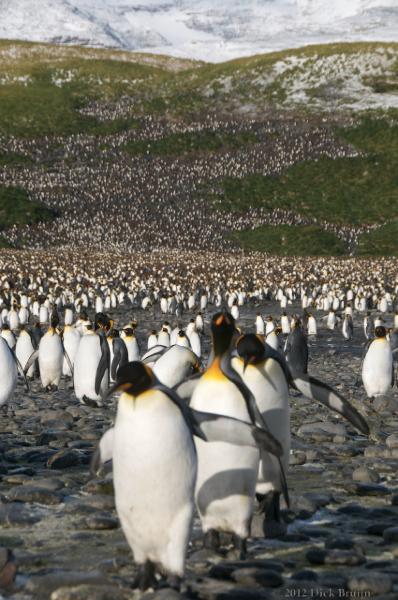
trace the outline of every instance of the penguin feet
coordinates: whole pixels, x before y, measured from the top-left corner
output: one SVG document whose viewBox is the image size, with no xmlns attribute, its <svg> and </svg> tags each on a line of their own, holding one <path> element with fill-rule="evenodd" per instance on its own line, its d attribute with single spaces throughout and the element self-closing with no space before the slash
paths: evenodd
<svg viewBox="0 0 398 600">
<path fill-rule="evenodd" d="M 89 407 L 94 408 L 99 408 L 100 405 L 99 404 L 96 400 L 91 399 L 84 395 L 81 399 L 81 403 Z"/>
<path fill-rule="evenodd" d="M 157 589 L 166 589 L 164 588 L 172 589 L 180 593 L 181 589 L 182 580 L 180 576 L 173 574 L 168 574 L 167 577 L 162 579 L 157 586 Z"/>
<path fill-rule="evenodd" d="M 142 591 L 144 591 L 150 588 L 155 589 L 157 585 L 157 581 L 155 575 L 155 564 L 148 560 L 147 560 L 145 564 L 139 566 L 139 570 L 133 582 L 133 588 L 137 588 Z"/>
<path fill-rule="evenodd" d="M 234 547 L 237 552 L 238 556 L 238 560 L 245 560 L 247 556 L 247 542 L 246 538 L 242 538 L 239 536 L 235 534 L 233 534 L 233 541 Z"/>
<path fill-rule="evenodd" d="M 280 492 L 271 491 L 265 495 L 261 494 L 256 494 L 256 497 L 259 504 L 259 512 L 264 513 L 263 530 L 264 536 L 267 538 L 276 538 L 284 536 L 288 528 L 281 518 L 280 511 Z"/>
<path fill-rule="evenodd" d="M 58 386 L 57 386 L 53 384 L 48 384 L 50 385 L 47 385 L 45 389 L 46 389 L 47 392 L 54 392 L 58 390 Z"/>
<path fill-rule="evenodd" d="M 215 551 L 219 550 L 220 546 L 220 537 L 219 532 L 214 529 L 210 529 L 205 533 L 204 542 L 204 548 L 209 549 Z"/>
</svg>

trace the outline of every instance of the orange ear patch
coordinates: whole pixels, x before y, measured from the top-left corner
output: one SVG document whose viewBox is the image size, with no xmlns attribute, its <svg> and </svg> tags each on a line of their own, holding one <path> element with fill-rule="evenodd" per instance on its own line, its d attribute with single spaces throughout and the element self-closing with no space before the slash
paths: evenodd
<svg viewBox="0 0 398 600">
<path fill-rule="evenodd" d="M 217 318 L 219 319 L 216 319 L 215 323 L 217 326 L 221 325 L 224 321 L 224 315 L 222 314 Z"/>
</svg>

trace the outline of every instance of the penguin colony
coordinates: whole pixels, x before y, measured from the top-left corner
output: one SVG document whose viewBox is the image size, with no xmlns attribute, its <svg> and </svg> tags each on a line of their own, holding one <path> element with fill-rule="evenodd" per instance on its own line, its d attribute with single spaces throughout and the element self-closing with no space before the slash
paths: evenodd
<svg viewBox="0 0 398 600">
<path fill-rule="evenodd" d="M 44 136 L 37 139 L 17 138 L 2 141 L 4 151 L 17 152 L 32 160 L 33 165 L 25 164 L 17 169 L 0 169 L 1 185 L 20 187 L 29 191 L 31 198 L 62 214 L 51 223 L 42 222 L 3 230 L 2 235 L 11 246 L 40 249 L 56 247 L 85 248 L 128 252 L 132 249 L 145 252 L 167 248 L 177 248 L 195 252 L 199 250 L 229 251 L 235 247 L 228 233 L 267 225 L 317 225 L 339 237 L 350 254 L 355 249 L 359 236 L 382 224 L 351 226 L 338 224 L 294 211 L 277 208 L 271 211 L 262 209 L 248 210 L 243 213 L 229 213 L 208 202 L 208 196 L 216 192 L 216 182 L 224 178 L 240 178 L 256 173 L 275 175 L 293 164 L 322 157 L 350 158 L 359 154 L 352 146 L 338 140 L 328 127 L 320 126 L 319 119 L 303 118 L 298 120 L 274 117 L 266 120 L 207 117 L 203 120 L 185 122 L 150 116 L 140 118 L 131 104 L 129 108 L 135 116 L 136 127 L 104 136 L 69 135 L 65 136 Z M 257 137 L 258 143 L 207 153 L 200 153 L 192 158 L 144 155 L 129 156 L 125 149 L 126 143 L 140 141 L 147 143 L 174 135 L 199 134 L 204 131 L 236 137 L 244 133 Z M 120 118 L 119 111 L 97 102 L 87 114 L 102 122 Z M 196 193 L 205 182 L 207 194 Z M 50 173 L 47 168 L 50 162 L 53 167 Z"/>
<path fill-rule="evenodd" d="M 169 283 L 137 291 L 105 285 L 88 286 L 84 277 L 69 280 L 64 288 L 41 275 L 4 281 L 0 315 L 1 323 L 0 347 L 1 405 L 10 400 L 20 378 L 28 390 L 30 379 L 39 378 L 43 389 L 55 393 L 63 379 L 71 381 L 76 398 L 88 407 L 99 407 L 114 400 L 118 405 L 114 426 L 104 434 L 92 459 L 92 472 L 99 473 L 111 460 L 117 512 L 125 535 L 139 569 L 135 584 L 141 589 L 155 587 L 165 580 L 178 589 L 184 574 L 186 556 L 195 510 L 200 518 L 206 548 L 220 549 L 222 535 L 229 534 L 240 559 L 244 559 L 254 509 L 263 513 L 263 530 L 265 537 L 278 537 L 287 531 L 279 509 L 289 505 L 289 483 L 290 425 L 289 388 L 341 415 L 362 435 L 370 434 L 365 418 L 340 393 L 310 375 L 308 341 L 316 338 L 319 327 L 339 335 L 343 344 L 350 344 L 353 334 L 353 315 L 362 316 L 364 345 L 360 377 L 370 400 L 392 393 L 395 382 L 394 363 L 398 346 L 398 285 L 293 284 L 268 287 L 227 289 L 204 287 L 185 289 Z M 152 310 L 154 327 L 145 340 L 140 336 L 138 314 Z M 249 328 L 240 326 L 240 310 L 251 303 L 260 307 Z M 117 324 L 111 315 L 120 306 L 130 307 L 131 319 Z M 263 314 L 261 307 L 266 299 L 279 302 L 279 316 Z M 209 334 L 212 342 L 207 360 L 203 348 Z M 152 492 L 162 488 L 162 503 Z"/>
</svg>

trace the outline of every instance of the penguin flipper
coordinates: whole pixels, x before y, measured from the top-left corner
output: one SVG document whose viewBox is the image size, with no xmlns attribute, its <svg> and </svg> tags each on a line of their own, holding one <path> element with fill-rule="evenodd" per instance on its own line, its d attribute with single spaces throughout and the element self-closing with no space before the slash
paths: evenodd
<svg viewBox="0 0 398 600">
<path fill-rule="evenodd" d="M 72 378 L 74 374 L 74 370 L 73 365 L 69 356 L 65 348 L 64 349 L 64 345 L 62 345 L 63 349 L 64 356 L 68 365 Z"/>
<path fill-rule="evenodd" d="M 109 348 L 106 352 L 105 344 L 108 345 L 106 339 L 104 344 L 102 344 L 102 352 L 100 360 L 97 369 L 95 380 L 95 391 L 97 395 L 99 395 L 102 381 L 105 374 L 108 369 L 109 372 Z"/>
<path fill-rule="evenodd" d="M 23 370 L 24 375 L 26 376 L 26 374 L 29 370 L 30 368 L 38 358 L 39 354 L 39 350 L 37 349 L 32 353 L 27 362 L 24 369 Z"/>
<path fill-rule="evenodd" d="M 232 368 L 229 355 L 225 354 L 222 358 L 220 366 L 222 373 L 233 383 L 234 383 L 242 395 L 246 404 L 246 406 L 252 425 L 256 425 L 257 422 L 266 432 L 270 431 L 264 417 L 258 408 L 255 398 L 250 390 L 236 371 Z"/>
<path fill-rule="evenodd" d="M 12 350 L 11 353 L 18 369 L 24 381 L 26 391 L 29 392 L 30 390 L 30 386 L 23 368 L 19 360 L 16 355 Z"/>
<path fill-rule="evenodd" d="M 160 381 L 156 381 L 154 388 L 162 392 L 167 395 L 170 399 L 180 410 L 188 428 L 193 436 L 195 435 L 207 442 L 205 435 L 197 425 L 195 420 L 192 415 L 192 410 L 185 401 L 181 399 L 175 390 L 163 385 Z"/>
<path fill-rule="evenodd" d="M 113 459 L 113 455 L 114 427 L 108 429 L 105 433 L 101 438 L 99 443 L 92 457 L 90 464 L 90 471 L 93 475 L 97 475 L 100 471 L 103 464 Z"/>
<path fill-rule="evenodd" d="M 220 441 L 237 445 L 254 447 L 260 450 L 266 451 L 278 457 L 282 456 L 283 450 L 277 439 L 269 432 L 238 419 L 221 415 L 190 409 L 192 417 L 200 431 L 207 441 L 213 442 Z"/>
<path fill-rule="evenodd" d="M 314 399 L 342 416 L 346 419 L 358 430 L 365 435 L 369 435 L 370 431 L 367 423 L 363 416 L 341 395 L 335 390 L 327 384 L 309 376 L 300 375 L 300 377 L 294 379 L 294 384 L 301 393 L 308 398 Z"/>
<path fill-rule="evenodd" d="M 190 400 L 196 387 L 199 382 L 202 375 L 201 373 L 198 373 L 186 379 L 180 383 L 175 385 L 172 389 L 177 393 L 180 398 L 188 403 Z"/>
<path fill-rule="evenodd" d="M 161 348 L 163 349 L 157 350 L 151 354 L 149 350 L 143 357 L 141 361 L 145 364 L 155 362 L 163 355 L 168 348 L 165 346 Z"/>
</svg>

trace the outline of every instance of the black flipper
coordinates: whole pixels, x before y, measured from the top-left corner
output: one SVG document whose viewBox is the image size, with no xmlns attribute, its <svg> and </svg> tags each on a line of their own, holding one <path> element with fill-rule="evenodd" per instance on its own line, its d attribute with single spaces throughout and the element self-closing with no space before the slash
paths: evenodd
<svg viewBox="0 0 398 600">
<path fill-rule="evenodd" d="M 197 373 L 192 376 L 186 379 L 172 388 L 178 395 L 181 399 L 189 403 L 195 389 L 200 380 L 202 373 Z"/>
<path fill-rule="evenodd" d="M 328 385 L 312 377 L 303 375 L 293 380 L 297 389 L 305 396 L 316 400 L 342 416 L 350 422 L 357 430 L 366 435 L 370 434 L 369 426 L 364 418 L 347 400 L 336 391 Z"/>
<path fill-rule="evenodd" d="M 69 368 L 71 373 L 72 379 L 74 374 L 74 369 L 72 363 L 68 354 L 66 350 L 62 339 L 61 338 L 62 349 L 63 353 Z"/>
<path fill-rule="evenodd" d="M 27 362 L 24 369 L 23 370 L 24 375 L 26 376 L 26 374 L 29 370 L 30 368 L 38 358 L 39 354 L 39 350 L 37 349 L 32 353 Z"/>
<path fill-rule="evenodd" d="M 31 391 L 30 390 L 29 382 L 28 381 L 24 370 L 22 366 L 15 353 L 11 350 L 10 350 L 17 367 L 17 369 L 20 373 L 24 381 L 26 393 L 27 392 Z"/>
<path fill-rule="evenodd" d="M 156 362 L 168 349 L 168 347 L 164 346 L 156 346 L 153 353 L 152 354 L 150 350 L 143 356 L 142 361 L 145 365 L 152 362 Z"/>
<path fill-rule="evenodd" d="M 101 357 L 97 369 L 95 381 L 95 391 L 98 396 L 100 392 L 101 383 L 107 370 L 109 375 L 110 361 L 110 353 L 108 343 L 105 335 L 98 334 L 100 338 L 101 352 Z"/>
<path fill-rule="evenodd" d="M 280 444 L 272 434 L 267 431 L 240 420 L 231 417 L 190 409 L 194 421 L 201 434 L 202 439 L 212 442 L 219 441 L 241 446 L 249 446 L 263 451 L 267 451 L 277 457 L 282 456 L 283 450 Z"/>
<path fill-rule="evenodd" d="M 117 377 L 117 370 L 122 366 L 128 363 L 128 353 L 127 348 L 124 341 L 120 338 L 115 338 L 113 341 L 113 358 L 111 366 L 111 378 L 115 381 Z"/>
</svg>

